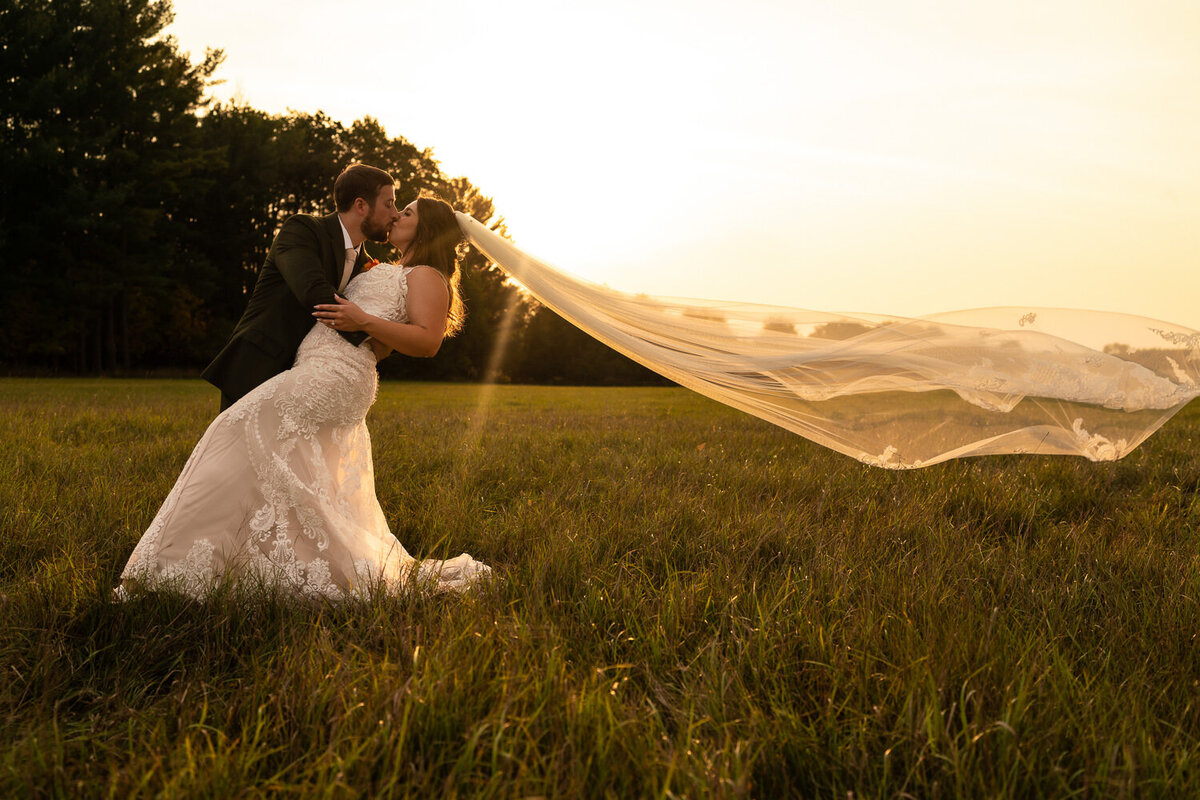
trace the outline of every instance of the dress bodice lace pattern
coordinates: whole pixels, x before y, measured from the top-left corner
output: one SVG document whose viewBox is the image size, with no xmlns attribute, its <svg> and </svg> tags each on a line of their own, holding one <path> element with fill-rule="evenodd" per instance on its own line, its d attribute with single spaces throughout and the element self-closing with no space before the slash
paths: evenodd
<svg viewBox="0 0 1200 800">
<path fill-rule="evenodd" d="M 371 591 L 374 587 L 397 588 L 413 578 L 444 589 L 462 589 L 491 571 L 466 554 L 443 561 L 414 559 L 391 533 L 375 493 L 370 437 L 364 421 L 377 393 L 376 361 L 368 341 L 356 347 L 325 326 L 314 325 L 299 347 L 293 367 L 260 385 L 216 418 L 200 440 L 160 510 L 136 546 L 123 571 L 119 597 L 131 586 L 171 587 L 201 598 L 224 578 L 249 578 L 307 595 L 338 599 Z M 407 268 L 383 264 L 358 276 L 348 285 L 344 295 L 368 313 L 394 321 L 406 321 Z"/>
</svg>

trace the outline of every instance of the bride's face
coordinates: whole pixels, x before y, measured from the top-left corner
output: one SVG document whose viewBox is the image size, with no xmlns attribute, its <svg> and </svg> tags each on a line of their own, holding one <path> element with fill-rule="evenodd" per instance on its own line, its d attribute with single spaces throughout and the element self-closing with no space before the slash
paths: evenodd
<svg viewBox="0 0 1200 800">
<path fill-rule="evenodd" d="M 403 252 L 407 250 L 415 237 L 418 219 L 417 210 L 417 202 L 415 200 L 401 210 L 398 220 L 393 224 L 389 234 L 388 241 Z"/>
</svg>

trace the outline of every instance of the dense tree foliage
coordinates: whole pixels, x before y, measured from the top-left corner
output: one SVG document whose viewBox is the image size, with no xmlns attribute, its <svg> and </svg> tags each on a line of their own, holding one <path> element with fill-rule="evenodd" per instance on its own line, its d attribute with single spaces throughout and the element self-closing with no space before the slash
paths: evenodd
<svg viewBox="0 0 1200 800">
<path fill-rule="evenodd" d="M 0 360 L 8 369 L 87 373 L 200 368 L 220 347 L 237 319 L 278 226 L 292 213 L 331 213 L 333 178 L 350 162 L 361 161 L 383 167 L 398 179 L 398 200 L 405 204 L 422 192 L 435 194 L 503 233 L 494 203 L 466 179 L 446 177 L 432 154 L 388 133 L 370 116 L 346 126 L 320 112 L 273 115 L 242 104 L 215 104 L 206 92 L 223 55 L 214 49 L 194 63 L 164 31 L 173 17 L 168 0 L 7 0 L 0 7 L 0 250 L 4 289 L 0 301 Z M 433 361 L 393 357 L 380 366 L 384 375 L 461 380 L 528 380 L 583 383 L 644 382 L 655 377 L 538 307 L 478 252 L 467 255 L 462 284 L 469 313 L 466 326 Z M 371 245 L 373 256 L 389 258 L 388 247 Z"/>
<path fill-rule="evenodd" d="M 136 354 L 136 334 L 176 301 L 179 279 L 187 261 L 178 246 L 177 200 L 196 179 L 196 166 L 204 161 L 197 113 L 203 109 L 206 81 L 221 60 L 212 50 L 200 64 L 192 64 L 161 32 L 171 19 L 169 3 L 146 0 L 9 0 L 0 16 L 0 168 L 6 185 L 0 203 L 0 256 L 6 272 L 0 347 L 6 356 L 41 357 L 54 365 L 81 370 L 128 367 Z"/>
</svg>

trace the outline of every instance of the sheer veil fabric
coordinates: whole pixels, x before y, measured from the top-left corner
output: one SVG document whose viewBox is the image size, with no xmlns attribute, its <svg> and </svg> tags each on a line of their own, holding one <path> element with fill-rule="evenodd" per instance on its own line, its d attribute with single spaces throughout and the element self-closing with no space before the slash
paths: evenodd
<svg viewBox="0 0 1200 800">
<path fill-rule="evenodd" d="M 1008 453 L 1079 455 L 1098 462 L 1124 457 L 1200 393 L 1200 331 L 1168 323 L 1119 313 L 1047 308 L 989 308 L 912 318 L 865 314 L 838 314 L 770 306 L 625 294 L 572 277 L 528 255 L 468 215 L 457 214 L 466 239 L 540 301 L 573 324 L 623 354 L 683 386 L 754 415 L 867 464 L 894 469 L 922 467 L 959 457 Z"/>
</svg>

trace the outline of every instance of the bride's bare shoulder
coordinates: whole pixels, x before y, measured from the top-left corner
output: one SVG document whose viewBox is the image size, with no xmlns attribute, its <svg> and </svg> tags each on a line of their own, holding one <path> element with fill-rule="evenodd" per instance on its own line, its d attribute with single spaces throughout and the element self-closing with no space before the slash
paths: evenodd
<svg viewBox="0 0 1200 800">
<path fill-rule="evenodd" d="M 428 283 L 431 287 L 435 285 L 440 284 L 448 288 L 449 284 L 445 275 L 440 271 L 430 266 L 424 265 L 413 265 L 415 266 L 405 268 L 410 285 L 415 281 L 418 286 Z"/>
</svg>

